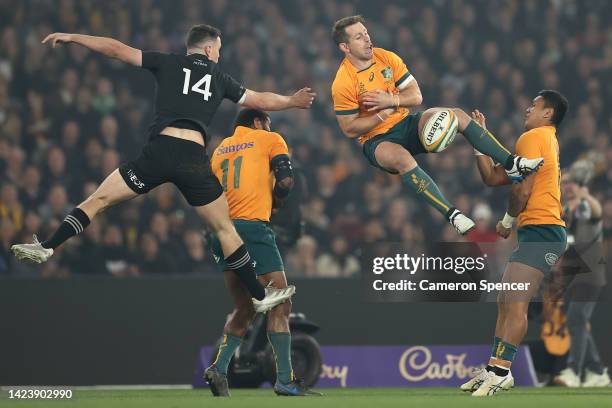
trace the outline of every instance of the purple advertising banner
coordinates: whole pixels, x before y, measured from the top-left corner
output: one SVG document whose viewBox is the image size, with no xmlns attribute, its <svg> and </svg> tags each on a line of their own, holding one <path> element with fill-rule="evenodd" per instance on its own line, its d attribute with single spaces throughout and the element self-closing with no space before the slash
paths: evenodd
<svg viewBox="0 0 612 408">
<path fill-rule="evenodd" d="M 414 345 L 412 346 L 322 346 L 321 350 L 323 358 L 322 371 L 317 387 L 322 388 L 331 387 L 335 388 L 342 387 L 456 387 L 469 379 L 474 369 L 483 367 L 489 360 L 491 345 Z M 517 386 L 535 386 L 537 380 L 528 346 L 521 345 L 512 366 L 512 372 Z M 204 386 L 201 373 L 211 360 L 212 347 L 203 347 L 200 352 L 193 384 L 194 388 Z"/>
</svg>

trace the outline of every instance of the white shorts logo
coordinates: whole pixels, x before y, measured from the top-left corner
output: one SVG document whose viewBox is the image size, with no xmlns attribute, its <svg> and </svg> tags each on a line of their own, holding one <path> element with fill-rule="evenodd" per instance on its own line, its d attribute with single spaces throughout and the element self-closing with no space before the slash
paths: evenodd
<svg viewBox="0 0 612 408">
<path fill-rule="evenodd" d="M 551 253 L 546 253 L 545 256 L 546 263 L 551 266 L 552 266 L 557 262 L 559 258 L 557 254 Z"/>
<path fill-rule="evenodd" d="M 127 174 L 130 180 L 133 184 L 135 186 L 139 189 L 143 189 L 145 186 L 145 184 L 141 181 L 137 177 L 132 169 L 127 170 Z"/>
</svg>

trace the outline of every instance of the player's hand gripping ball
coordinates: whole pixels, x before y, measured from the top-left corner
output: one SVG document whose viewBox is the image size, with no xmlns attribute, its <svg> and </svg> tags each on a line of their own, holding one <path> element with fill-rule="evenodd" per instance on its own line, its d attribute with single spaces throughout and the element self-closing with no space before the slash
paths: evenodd
<svg viewBox="0 0 612 408">
<path fill-rule="evenodd" d="M 431 116 L 424 126 L 420 134 L 420 140 L 423 146 L 428 152 L 435 153 L 445 150 L 452 142 L 457 134 L 458 126 L 458 120 L 455 114 L 452 110 L 444 109 L 436 112 Z"/>
</svg>

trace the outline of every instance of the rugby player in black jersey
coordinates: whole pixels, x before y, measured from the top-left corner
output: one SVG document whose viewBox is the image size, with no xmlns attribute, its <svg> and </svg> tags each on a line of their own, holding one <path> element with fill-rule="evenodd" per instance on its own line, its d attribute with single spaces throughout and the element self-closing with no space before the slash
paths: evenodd
<svg viewBox="0 0 612 408">
<path fill-rule="evenodd" d="M 293 108 L 310 108 L 315 95 L 310 88 L 304 88 L 289 97 L 267 92 L 260 93 L 245 88 L 218 66 L 221 44 L 220 30 L 203 24 L 192 27 L 186 38 L 187 55 L 167 54 L 136 49 L 110 38 L 64 33 L 54 33 L 47 36 L 41 43 L 51 43 L 54 48 L 61 43 L 75 43 L 107 56 L 150 71 L 155 77 L 157 86 L 155 118 L 149 133 L 149 140 L 138 158 L 123 164 L 106 178 L 94 193 L 70 212 L 49 240 L 39 242 L 35 235 L 33 243 L 12 246 L 13 253 L 19 258 L 42 263 L 52 257 L 54 249 L 70 238 L 82 232 L 95 216 L 109 207 L 149 191 L 160 184 L 168 182 L 175 184 L 189 203 L 219 239 L 228 267 L 236 273 L 254 298 L 255 310 L 265 311 L 291 297 L 296 288 L 263 288 L 257 280 L 250 256 L 230 219 L 227 201 L 218 180 L 211 171 L 209 159 L 205 149 L 209 136 L 207 128 L 223 99 L 226 98 L 245 107 L 271 111 Z"/>
</svg>

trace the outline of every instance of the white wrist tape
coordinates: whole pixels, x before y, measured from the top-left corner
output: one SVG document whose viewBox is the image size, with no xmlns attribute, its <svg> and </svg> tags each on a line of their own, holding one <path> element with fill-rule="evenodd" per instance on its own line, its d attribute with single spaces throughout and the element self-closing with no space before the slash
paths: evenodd
<svg viewBox="0 0 612 408">
<path fill-rule="evenodd" d="M 479 151 L 478 150 L 474 148 L 474 152 L 475 156 L 484 156 L 484 154 Z"/>
<path fill-rule="evenodd" d="M 515 217 L 510 216 L 507 212 L 504 216 L 504 217 L 501 222 L 504 227 L 509 229 L 512 228 Z"/>
</svg>

